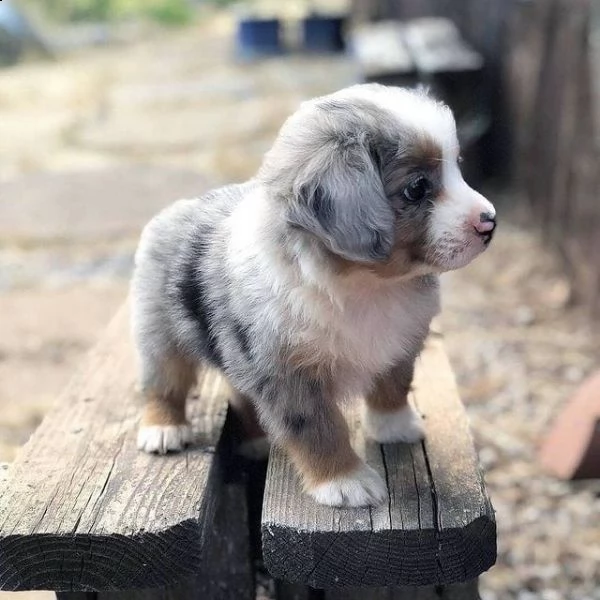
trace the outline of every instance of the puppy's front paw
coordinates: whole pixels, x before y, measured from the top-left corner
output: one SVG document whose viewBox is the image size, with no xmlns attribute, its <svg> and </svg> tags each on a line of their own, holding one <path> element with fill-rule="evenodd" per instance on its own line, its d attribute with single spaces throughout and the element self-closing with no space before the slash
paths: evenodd
<svg viewBox="0 0 600 600">
<path fill-rule="evenodd" d="M 151 453 L 165 454 L 170 451 L 179 451 L 183 450 L 185 446 L 191 442 L 193 437 L 190 425 L 186 423 L 178 425 L 142 425 L 138 431 L 137 442 L 138 449 Z"/>
<path fill-rule="evenodd" d="M 423 439 L 425 435 L 425 430 L 423 418 L 407 403 L 402 409 L 394 412 L 379 412 L 366 407 L 363 420 L 365 432 L 368 437 L 380 443 L 393 443 L 397 442 L 414 443 Z"/>
<path fill-rule="evenodd" d="M 348 507 L 377 506 L 383 503 L 388 496 L 386 484 L 377 472 L 369 466 L 363 463 L 358 468 L 347 475 L 319 484 L 307 491 L 318 503 L 331 506 Z"/>
</svg>

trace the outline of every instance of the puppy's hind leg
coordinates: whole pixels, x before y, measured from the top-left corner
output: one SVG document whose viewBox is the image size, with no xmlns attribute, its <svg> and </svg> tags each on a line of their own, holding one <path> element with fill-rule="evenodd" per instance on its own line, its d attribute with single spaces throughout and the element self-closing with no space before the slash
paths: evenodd
<svg viewBox="0 0 600 600">
<path fill-rule="evenodd" d="M 196 381 L 196 365 L 177 354 L 172 354 L 159 358 L 153 357 L 142 358 L 141 371 L 141 384 L 145 405 L 137 439 L 137 447 L 145 452 L 165 454 L 170 451 L 179 451 L 192 441 L 192 431 L 185 414 L 186 400 L 188 393 Z"/>
</svg>

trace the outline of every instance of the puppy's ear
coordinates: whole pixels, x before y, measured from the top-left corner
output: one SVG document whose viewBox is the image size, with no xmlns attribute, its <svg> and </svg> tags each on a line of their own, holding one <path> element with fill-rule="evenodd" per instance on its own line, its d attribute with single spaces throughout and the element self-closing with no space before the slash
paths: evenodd
<svg viewBox="0 0 600 600">
<path fill-rule="evenodd" d="M 349 260 L 368 263 L 385 260 L 390 256 L 394 240 L 394 214 L 384 191 L 376 152 L 372 151 L 367 140 L 355 140 L 344 143 L 338 141 L 325 144 L 311 157 L 310 166 L 297 175 L 293 187 L 293 199 L 289 207 L 288 218 L 291 224 L 306 230 L 318 237 L 331 251 Z"/>
</svg>

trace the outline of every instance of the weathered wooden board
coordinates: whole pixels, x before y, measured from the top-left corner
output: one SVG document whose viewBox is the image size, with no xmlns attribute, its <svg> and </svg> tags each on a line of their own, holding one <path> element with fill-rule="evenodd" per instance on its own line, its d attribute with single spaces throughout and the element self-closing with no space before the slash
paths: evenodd
<svg viewBox="0 0 600 600">
<path fill-rule="evenodd" d="M 211 522 L 220 487 L 216 479 L 215 451 L 226 415 L 228 388 L 214 372 L 201 374 L 197 398 L 191 400 L 190 417 L 199 436 L 197 444 L 184 453 L 162 457 L 151 456 L 136 451 L 135 439 L 139 408 L 134 389 L 135 367 L 129 340 L 127 310 L 123 309 L 115 319 L 81 371 L 77 374 L 55 406 L 13 464 L 0 493 L 0 590 L 48 589 L 69 591 L 112 590 L 166 586 L 197 573 L 203 558 L 206 524 Z"/>
<path fill-rule="evenodd" d="M 263 552 L 266 566 L 275 577 L 307 584 L 317 588 L 345 586 L 421 586 L 449 584 L 473 579 L 493 565 L 496 557 L 496 531 L 494 513 L 485 489 L 464 410 L 457 393 L 455 381 L 440 339 L 432 334 L 418 363 L 415 378 L 413 400 L 426 419 L 427 439 L 422 445 L 409 446 L 401 444 L 381 446 L 363 439 L 360 428 L 355 427 L 355 448 L 387 480 L 390 502 L 378 508 L 334 509 L 318 505 L 301 491 L 298 479 L 290 464 L 280 452 L 273 450 L 268 471 L 262 522 Z M 354 411 L 348 417 L 356 423 L 357 417 Z"/>
<path fill-rule="evenodd" d="M 215 516 L 209 527 L 206 556 L 197 575 L 168 588 L 116 591 L 84 592 L 65 592 L 57 594 L 60 600 L 229 600 L 254 600 L 255 596 L 254 584 L 250 562 L 247 515 L 246 490 L 241 481 L 224 485 L 216 509 Z"/>
<path fill-rule="evenodd" d="M 255 600 L 255 589 L 250 548 L 248 514 L 246 498 L 246 487 L 243 481 L 225 484 L 218 500 L 214 518 L 208 527 L 206 550 L 201 568 L 192 586 L 193 594 L 180 595 L 180 600 L 206 600 L 210 599 L 229 600 Z M 102 593 L 99 600 L 111 600 Z M 143 600 L 154 600 L 145 595 Z"/>
</svg>

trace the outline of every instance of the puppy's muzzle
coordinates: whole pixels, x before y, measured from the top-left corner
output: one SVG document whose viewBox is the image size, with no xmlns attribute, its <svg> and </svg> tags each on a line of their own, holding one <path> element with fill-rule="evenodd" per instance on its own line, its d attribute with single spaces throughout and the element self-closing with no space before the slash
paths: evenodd
<svg viewBox="0 0 600 600">
<path fill-rule="evenodd" d="M 496 218 L 494 214 L 490 213 L 482 212 L 480 215 L 480 221 L 474 227 L 476 232 L 483 240 L 484 244 L 488 245 L 491 241 L 494 232 L 496 228 Z"/>
</svg>

